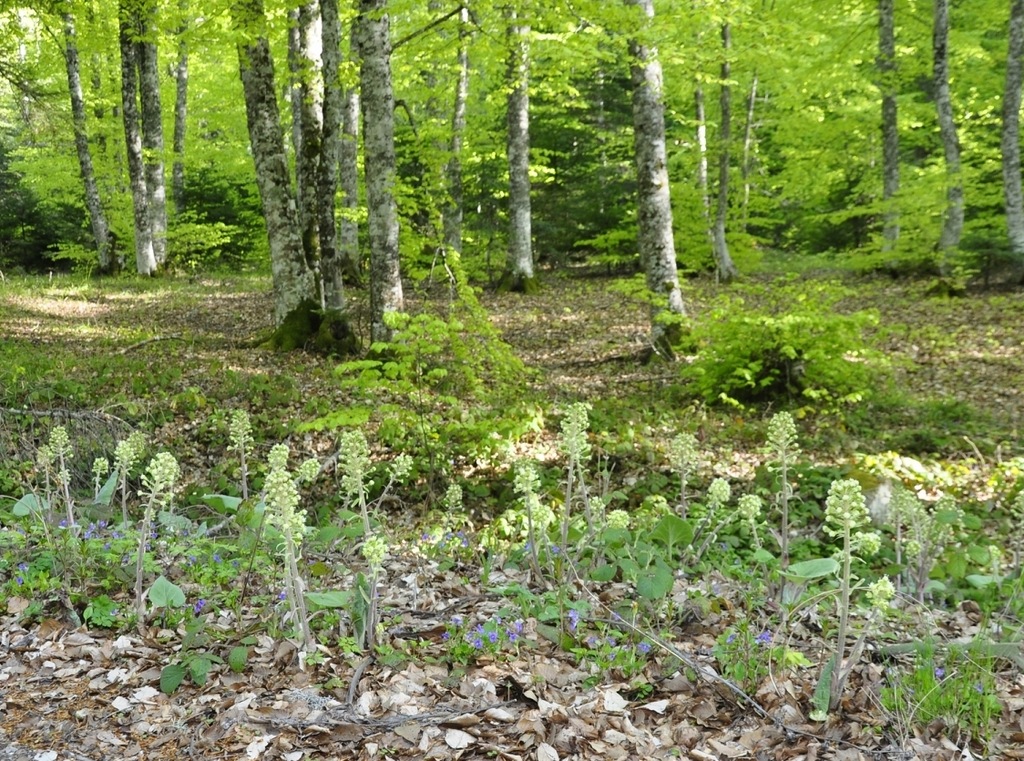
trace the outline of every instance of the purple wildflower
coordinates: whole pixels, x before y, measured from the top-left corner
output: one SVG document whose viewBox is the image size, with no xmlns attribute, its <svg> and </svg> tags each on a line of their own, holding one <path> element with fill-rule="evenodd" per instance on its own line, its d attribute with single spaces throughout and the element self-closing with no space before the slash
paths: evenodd
<svg viewBox="0 0 1024 761">
<path fill-rule="evenodd" d="M 199 615 L 202 611 L 206 605 L 206 599 L 200 599 L 194 604 L 193 609 L 194 615 Z"/>
<path fill-rule="evenodd" d="M 637 645 L 637 649 L 640 653 L 645 655 L 650 652 L 651 648 L 650 644 L 646 642 L 641 642 Z"/>
<path fill-rule="evenodd" d="M 767 630 L 765 630 L 754 639 L 759 645 L 766 646 L 772 643 L 773 636 L 771 632 Z"/>
</svg>

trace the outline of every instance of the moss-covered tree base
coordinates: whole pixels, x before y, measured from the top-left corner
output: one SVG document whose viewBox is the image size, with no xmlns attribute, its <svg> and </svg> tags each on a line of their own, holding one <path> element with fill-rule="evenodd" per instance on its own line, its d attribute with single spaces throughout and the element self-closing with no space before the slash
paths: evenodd
<svg viewBox="0 0 1024 761">
<path fill-rule="evenodd" d="M 533 294 L 538 292 L 540 288 L 539 280 L 536 276 L 532 277 L 527 277 L 519 273 L 515 273 L 507 270 L 499 279 L 496 289 L 498 293 L 507 293 L 511 292 L 527 294 Z"/>
<path fill-rule="evenodd" d="M 310 299 L 306 299 L 290 312 L 264 345 L 266 348 L 286 352 L 301 349 L 307 349 L 324 355 L 337 356 L 348 356 L 358 353 L 361 347 L 358 338 L 352 328 L 345 313 L 337 310 L 322 310 L 317 303 Z"/>
</svg>

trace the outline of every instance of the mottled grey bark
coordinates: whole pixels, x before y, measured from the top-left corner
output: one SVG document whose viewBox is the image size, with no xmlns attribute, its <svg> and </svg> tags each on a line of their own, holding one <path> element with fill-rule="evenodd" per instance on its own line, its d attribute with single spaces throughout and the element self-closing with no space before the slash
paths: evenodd
<svg viewBox="0 0 1024 761">
<path fill-rule="evenodd" d="M 64 10 L 62 14 L 64 33 L 66 70 L 69 89 L 76 148 L 84 191 L 85 201 L 98 254 L 98 265 L 101 273 L 111 273 L 115 268 L 115 260 L 111 249 L 110 230 L 103 207 L 94 169 L 86 125 L 87 119 L 85 108 L 74 18 L 70 11 Z"/>
<path fill-rule="evenodd" d="M 158 55 L 154 25 L 156 9 L 155 4 L 146 3 L 142 10 L 143 15 L 140 19 L 140 38 L 137 44 L 137 57 L 140 75 L 140 91 L 143 156 L 148 207 L 154 257 L 158 266 L 163 266 L 166 260 L 167 217 L 166 202 L 166 188 L 163 155 L 164 148 Z"/>
<path fill-rule="evenodd" d="M 341 311 L 345 306 L 342 263 L 338 251 L 337 229 L 335 218 L 335 201 L 338 188 L 338 172 L 344 95 L 339 78 L 341 34 L 338 0 L 320 0 L 322 51 L 323 100 L 321 146 L 317 208 L 321 258 L 320 264 L 324 306 Z"/>
<path fill-rule="evenodd" d="M 933 53 L 933 73 L 938 123 L 945 156 L 947 181 L 946 204 L 939 244 L 940 266 L 944 272 L 948 265 L 948 257 L 959 247 L 964 221 L 964 194 L 960 155 L 961 149 L 953 112 L 949 81 L 948 37 L 949 27 L 949 0 L 934 0 Z"/>
<path fill-rule="evenodd" d="M 449 148 L 449 157 L 445 170 L 448 197 L 443 212 L 443 226 L 444 244 L 447 250 L 460 254 L 462 249 L 463 201 L 463 186 L 461 158 L 463 135 L 466 125 L 466 112 L 468 96 L 469 76 L 468 34 L 467 29 L 469 18 L 468 10 L 463 6 L 460 15 L 458 62 L 458 70 L 452 116 L 452 127 Z"/>
<path fill-rule="evenodd" d="M 726 237 L 726 224 L 728 212 L 729 190 L 729 177 L 731 138 L 731 64 L 729 59 L 731 47 L 731 27 L 726 23 L 721 26 L 721 35 L 723 51 L 723 61 L 721 65 L 720 104 L 720 132 L 719 167 L 715 219 L 713 233 L 713 248 L 717 277 L 722 282 L 729 282 L 736 278 L 739 273 L 731 258 Z"/>
<path fill-rule="evenodd" d="M 1019 125 L 1022 94 L 1022 85 L 1024 81 L 1024 0 L 1013 0 L 1011 6 L 1006 80 L 1002 111 L 1002 162 L 1008 231 L 1011 250 L 1018 264 L 1024 264 L 1024 200 L 1022 188 Z"/>
<path fill-rule="evenodd" d="M 655 49 L 635 39 L 630 43 L 635 156 L 637 183 L 638 246 L 648 288 L 658 299 L 652 309 L 652 343 L 659 351 L 670 352 L 667 331 L 659 315 L 664 310 L 680 315 L 686 314 L 678 279 L 666 155 L 664 116 L 662 98 L 662 69 Z M 626 0 L 627 4 L 639 6 L 648 21 L 654 17 L 653 0 Z"/>
<path fill-rule="evenodd" d="M 172 174 L 172 198 L 176 213 L 180 215 L 185 211 L 185 170 L 184 159 L 187 124 L 189 59 L 188 26 L 189 0 L 179 0 L 179 9 L 182 21 L 177 33 L 178 43 L 178 55 L 174 71 L 176 90 L 172 144 L 173 155 Z"/>
<path fill-rule="evenodd" d="M 509 169 L 509 238 L 505 277 L 508 287 L 514 290 L 531 290 L 530 282 L 534 279 L 532 248 L 531 209 L 529 166 L 529 50 L 528 35 L 531 28 L 518 20 L 515 11 L 511 11 L 508 29 L 508 60 L 507 64 L 509 92 L 507 100 L 507 154 Z"/>
<path fill-rule="evenodd" d="M 339 148 L 339 181 L 342 211 L 338 232 L 338 250 L 340 265 L 346 276 L 354 281 L 359 279 L 361 269 L 359 251 L 359 231 L 357 217 L 359 206 L 359 177 L 358 154 L 360 105 L 358 87 L 346 87 L 344 93 L 341 142 Z M 350 39 L 351 58 L 358 61 L 354 23 Z"/>
<path fill-rule="evenodd" d="M 154 252 L 144 165 L 138 101 L 138 69 L 136 37 L 137 29 L 130 11 L 122 2 L 119 15 L 119 44 L 120 48 L 122 84 L 121 88 L 122 118 L 125 135 L 127 164 L 132 198 L 136 260 L 138 274 L 151 275 L 157 270 L 157 263 Z"/>
<path fill-rule="evenodd" d="M 321 150 L 322 116 L 321 89 L 319 84 L 321 47 L 319 16 L 315 0 L 301 4 L 295 11 L 292 32 L 289 37 L 289 59 L 292 76 L 292 111 L 296 156 L 296 192 L 299 226 L 307 264 L 314 272 L 318 272 L 320 255 L 319 228 L 319 169 Z"/>
<path fill-rule="evenodd" d="M 306 263 L 299 231 L 275 90 L 273 63 L 265 28 L 266 24 L 262 0 L 239 0 L 232 7 L 234 23 L 239 36 L 237 51 L 245 101 L 247 122 L 258 187 L 267 228 L 274 290 L 275 318 L 278 325 L 305 300 L 314 298 L 315 292 L 313 277 Z"/>
<path fill-rule="evenodd" d="M 403 311 L 404 302 L 399 259 L 399 226 L 395 193 L 396 167 L 394 139 L 394 99 L 391 80 L 389 18 L 386 12 L 387 0 L 360 0 L 360 14 L 356 30 L 360 60 L 360 73 L 370 254 L 370 329 L 372 342 L 389 341 L 393 336 L 393 329 L 387 325 L 386 314 Z"/>
<path fill-rule="evenodd" d="M 883 198 L 884 206 L 883 217 L 882 250 L 888 253 L 896 248 L 900 230 L 899 211 L 895 203 L 900 184 L 900 162 L 898 125 L 896 63 L 895 59 L 894 0 L 879 0 L 879 53 L 877 61 L 882 99 L 881 112 L 881 122 L 883 157 Z"/>
</svg>

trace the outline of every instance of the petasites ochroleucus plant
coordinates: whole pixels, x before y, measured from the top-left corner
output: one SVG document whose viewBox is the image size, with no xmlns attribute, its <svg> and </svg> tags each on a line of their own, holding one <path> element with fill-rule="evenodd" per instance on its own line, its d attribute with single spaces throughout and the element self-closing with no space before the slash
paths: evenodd
<svg viewBox="0 0 1024 761">
<path fill-rule="evenodd" d="M 585 541 L 590 541 L 597 527 L 592 512 L 592 505 L 587 491 L 585 475 L 585 464 L 590 457 L 591 449 L 587 436 L 589 425 L 588 404 L 579 402 L 569 406 L 562 421 L 559 448 L 566 457 L 566 477 L 562 518 L 560 547 L 567 552 L 573 501 L 579 499 L 583 506 L 586 529 Z M 562 554 L 561 558 L 567 558 L 568 554 Z"/>
<path fill-rule="evenodd" d="M 70 491 L 70 479 L 69 462 L 73 456 L 73 451 L 67 431 L 64 426 L 57 426 L 51 431 L 48 442 L 37 450 L 37 463 L 44 473 L 46 498 L 49 503 L 53 504 L 53 494 L 51 490 L 51 479 L 56 485 L 57 491 L 65 505 L 65 520 L 67 529 L 74 532 L 76 528 L 73 502 Z"/>
<path fill-rule="evenodd" d="M 116 444 L 114 454 L 114 467 L 117 473 L 118 485 L 121 495 L 122 527 L 127 529 L 129 524 L 127 507 L 128 497 L 128 477 L 131 471 L 141 459 L 145 446 L 145 436 L 139 432 L 133 432 L 125 439 L 121 440 Z"/>
<path fill-rule="evenodd" d="M 143 633 L 145 626 L 145 605 L 143 585 L 144 562 L 147 545 L 149 540 L 154 517 L 157 509 L 169 509 L 172 503 L 174 487 L 180 475 L 180 468 L 174 456 L 166 452 L 160 452 L 153 457 L 142 477 L 143 493 L 145 498 L 143 516 L 139 526 L 139 542 L 136 559 L 135 599 L 139 630 Z"/>
<path fill-rule="evenodd" d="M 779 566 L 784 572 L 789 564 L 789 502 L 793 495 L 792 487 L 789 478 L 789 471 L 799 453 L 796 428 L 792 415 L 787 412 L 780 412 L 773 416 L 769 423 L 767 433 L 767 443 L 772 460 L 771 467 L 777 471 L 779 479 L 779 489 L 777 496 L 780 515 L 780 524 L 777 538 L 780 552 Z"/>
<path fill-rule="evenodd" d="M 297 482 L 314 479 L 319 470 L 319 463 L 314 459 L 304 461 L 295 477 L 287 469 L 289 450 L 285 444 L 276 444 L 268 455 L 269 470 L 264 485 L 264 498 L 268 522 L 279 530 L 283 538 L 282 553 L 285 572 L 285 592 L 293 625 L 297 627 L 302 636 L 303 652 L 308 653 L 315 649 L 316 643 L 311 633 L 305 601 L 305 583 L 297 566 L 306 525 L 306 511 L 299 508 L 300 497 Z"/>
<path fill-rule="evenodd" d="M 692 434 L 684 433 L 676 436 L 669 442 L 668 449 L 669 462 L 672 469 L 678 476 L 680 480 L 680 494 L 679 513 L 682 518 L 686 519 L 688 510 L 688 501 L 687 490 L 689 481 L 699 464 L 699 454 L 697 438 Z"/>
<path fill-rule="evenodd" d="M 826 499 L 824 532 L 842 541 L 838 554 L 840 581 L 838 608 L 839 621 L 836 638 L 836 651 L 825 668 L 814 700 L 815 710 L 810 716 L 816 720 L 823 720 L 829 711 L 833 711 L 838 707 L 847 677 L 858 659 L 863 640 L 859 641 L 844 668 L 849 622 L 851 593 L 854 582 L 851 567 L 855 554 L 867 556 L 877 554 L 882 543 L 877 532 L 860 530 L 870 525 L 870 516 L 859 481 L 852 479 L 833 481 Z M 882 599 L 887 604 L 893 586 L 889 583 L 873 587 L 869 597 L 877 603 Z"/>
</svg>

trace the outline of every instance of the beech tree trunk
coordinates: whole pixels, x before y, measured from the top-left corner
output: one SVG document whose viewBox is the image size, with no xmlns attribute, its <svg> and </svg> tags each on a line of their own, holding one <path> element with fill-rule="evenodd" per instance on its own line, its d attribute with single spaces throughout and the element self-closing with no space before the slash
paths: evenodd
<svg viewBox="0 0 1024 761">
<path fill-rule="evenodd" d="M 370 329 L 372 342 L 389 342 L 394 335 L 386 320 L 386 314 L 403 311 L 404 303 L 399 257 L 399 226 L 395 193 L 396 165 L 394 138 L 394 99 L 391 79 L 389 18 L 386 12 L 387 0 L 360 0 L 360 15 L 357 21 L 358 48 L 361 61 L 360 72 L 370 253 Z"/>
<path fill-rule="evenodd" d="M 307 264 L 314 273 L 318 273 L 320 254 L 319 227 L 319 168 L 321 151 L 322 107 L 319 84 L 321 43 L 316 0 L 302 3 L 295 12 L 293 30 L 289 37 L 289 59 L 293 78 L 292 119 L 295 126 L 296 174 L 296 190 L 299 226 Z"/>
<path fill-rule="evenodd" d="M 635 154 L 637 181 L 638 246 L 648 288 L 659 299 L 652 309 L 652 344 L 662 355 L 671 355 L 672 331 L 660 317 L 662 311 L 685 316 L 685 308 L 678 280 L 666 155 L 664 116 L 662 97 L 662 69 L 655 49 L 632 39 L 630 49 L 633 60 L 631 67 Z M 627 0 L 627 4 L 638 5 L 649 21 L 654 17 L 653 0 Z"/>
<path fill-rule="evenodd" d="M 959 247 L 964 221 L 964 195 L 960 156 L 961 149 L 952 107 L 949 79 L 948 43 L 949 21 L 949 0 L 934 0 L 933 53 L 933 70 L 936 106 L 940 133 L 945 155 L 947 182 L 946 205 L 939 244 L 940 266 L 945 273 L 948 264 L 948 258 Z"/>
<path fill-rule="evenodd" d="M 462 247 L 463 204 L 463 187 L 461 161 L 462 142 L 465 129 L 469 82 L 469 61 L 467 39 L 468 35 L 467 28 L 469 17 L 468 8 L 462 7 L 460 14 L 458 64 L 458 70 L 452 116 L 452 129 L 449 147 L 449 158 L 445 168 L 448 198 L 443 213 L 443 226 L 444 244 L 446 249 L 461 255 Z"/>
<path fill-rule="evenodd" d="M 339 255 L 335 214 L 335 198 L 338 188 L 338 173 L 344 96 L 339 78 L 341 34 L 338 0 L 320 0 L 322 49 L 323 98 L 321 148 L 317 207 L 321 259 L 320 264 L 324 303 L 329 309 L 342 310 L 345 306 L 342 263 Z"/>
<path fill-rule="evenodd" d="M 164 147 L 157 44 L 155 40 L 156 31 L 153 27 L 155 5 L 146 4 L 144 11 L 145 15 L 140 21 L 140 38 L 136 45 L 140 75 L 140 89 L 143 156 L 147 198 L 154 255 L 158 268 L 166 263 L 167 226 L 166 189 L 163 155 Z"/>
<path fill-rule="evenodd" d="M 174 73 L 176 91 L 172 145 L 173 154 L 172 175 L 172 198 L 176 214 L 181 215 L 185 210 L 185 175 L 184 158 L 187 122 L 189 60 L 188 33 L 188 18 L 189 0 L 179 0 L 179 9 L 182 21 L 178 31 L 178 55 Z"/>
<path fill-rule="evenodd" d="M 728 211 L 731 126 L 731 65 L 729 59 L 731 47 L 731 27 L 726 23 L 721 26 L 721 36 L 724 55 L 721 70 L 720 106 L 721 112 L 719 166 L 715 221 L 713 235 L 713 246 L 717 277 L 722 282 L 727 283 L 735 279 L 739 273 L 731 258 L 726 238 L 726 222 Z"/>
<path fill-rule="evenodd" d="M 882 245 L 883 253 L 896 249 L 900 231 L 899 211 L 896 205 L 896 198 L 900 184 L 900 164 L 897 102 L 896 98 L 897 90 L 895 52 L 894 9 L 895 0 L 879 0 L 879 54 L 877 64 L 879 70 L 882 99 L 881 111 L 882 121 L 881 126 L 883 147 L 883 199 L 884 203 Z"/>
<path fill-rule="evenodd" d="M 276 324 L 281 325 L 285 318 L 315 294 L 313 276 L 306 263 L 297 219 L 276 96 L 274 68 L 266 32 L 266 22 L 262 0 L 239 0 L 232 7 L 234 23 L 240 39 L 237 48 L 250 142 L 255 165 L 257 183 L 267 228 L 273 280 Z"/>
<path fill-rule="evenodd" d="M 695 87 L 694 98 L 696 126 L 696 136 L 698 151 L 698 158 L 696 179 L 701 199 L 706 229 L 709 242 L 714 246 L 714 237 L 711 218 L 711 210 L 709 188 L 709 171 L 706 112 L 705 99 L 702 85 L 698 82 Z"/>
<path fill-rule="evenodd" d="M 536 288 L 532 249 L 531 208 L 529 168 L 529 51 L 528 42 L 529 26 L 517 21 L 516 11 L 512 11 L 507 32 L 509 45 L 507 70 L 510 90 L 507 101 L 507 154 L 509 169 L 509 237 L 506 270 L 503 276 L 502 289 L 527 292 Z"/>
<path fill-rule="evenodd" d="M 342 212 L 338 232 L 338 250 L 341 268 L 345 275 L 353 281 L 358 281 L 361 269 L 360 263 L 357 214 L 359 207 L 359 176 L 358 153 L 360 105 L 358 87 L 347 87 L 344 91 L 341 139 L 339 149 L 339 180 Z M 354 23 L 350 35 L 350 55 L 353 60 L 359 60 Z"/>
<path fill-rule="evenodd" d="M 1011 251 L 1019 268 L 1024 262 L 1024 199 L 1022 189 L 1019 125 L 1024 75 L 1024 0 L 1013 0 L 1011 8 L 1006 79 L 1002 110 L 1002 163 L 1008 232 Z"/>
<path fill-rule="evenodd" d="M 62 14 L 65 48 L 65 59 L 76 147 L 81 177 L 83 182 L 85 201 L 98 253 L 98 266 L 101 273 L 108 274 L 116 270 L 116 261 L 112 249 L 109 225 L 103 207 L 94 169 L 87 130 L 87 118 L 85 108 L 74 18 L 70 11 L 65 10 Z"/>
<path fill-rule="evenodd" d="M 126 156 L 132 199 L 137 273 L 145 275 L 153 275 L 158 267 L 154 252 L 149 205 L 149 194 L 147 193 L 138 102 L 139 92 L 137 50 L 135 39 L 138 35 L 137 27 L 129 9 L 122 3 L 119 10 L 119 37 L 122 83 L 121 89 L 122 117 L 126 142 Z"/>
<path fill-rule="evenodd" d="M 742 216 L 741 226 L 743 231 L 747 231 L 749 215 L 749 206 L 751 186 L 750 176 L 752 172 L 755 118 L 755 110 L 759 79 L 756 69 L 752 77 L 750 89 L 747 100 L 746 115 L 743 142 L 743 151 L 741 172 L 743 183 Z"/>
</svg>

